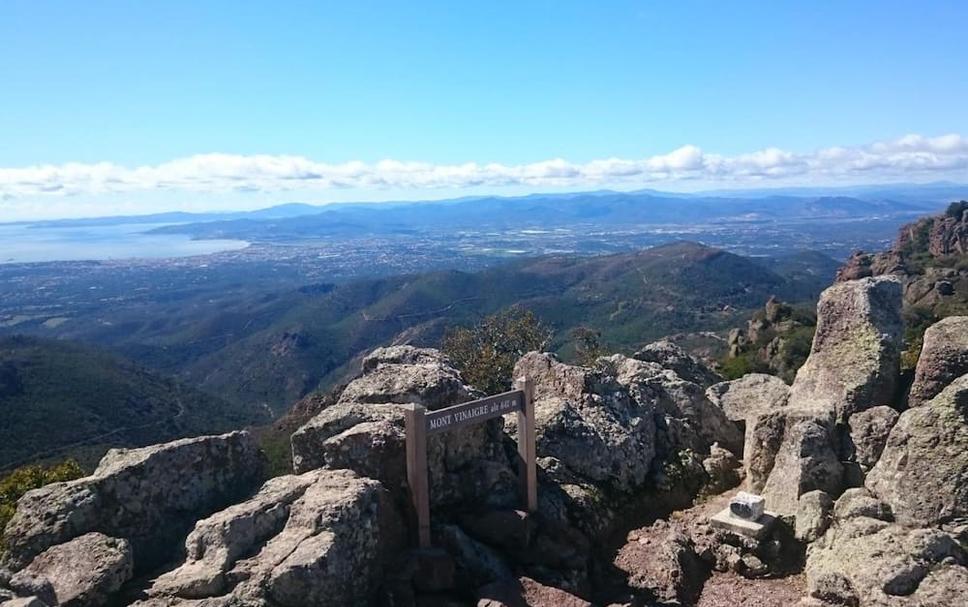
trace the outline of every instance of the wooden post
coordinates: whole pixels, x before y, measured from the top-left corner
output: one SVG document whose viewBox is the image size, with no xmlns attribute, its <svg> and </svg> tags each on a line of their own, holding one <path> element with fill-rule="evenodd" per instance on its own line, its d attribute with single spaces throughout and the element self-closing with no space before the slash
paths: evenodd
<svg viewBox="0 0 968 607">
<path fill-rule="evenodd" d="M 533 397 L 534 389 L 534 381 L 527 378 L 521 378 L 515 381 L 515 388 L 522 391 L 524 395 L 523 410 L 517 412 L 517 433 L 522 499 L 528 512 L 532 513 L 538 510 L 537 490 L 535 431 L 535 417 Z"/>
<path fill-rule="evenodd" d="M 427 427 L 425 418 L 426 410 L 424 406 L 414 404 L 407 407 L 405 416 L 406 426 L 406 438 L 407 478 L 417 522 L 418 543 L 420 548 L 430 548 L 430 510 L 426 434 Z"/>
</svg>

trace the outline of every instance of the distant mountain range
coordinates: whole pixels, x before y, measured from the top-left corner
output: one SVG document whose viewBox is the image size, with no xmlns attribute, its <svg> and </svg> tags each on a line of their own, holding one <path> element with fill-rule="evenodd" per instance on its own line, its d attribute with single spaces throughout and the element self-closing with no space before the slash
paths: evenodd
<svg viewBox="0 0 968 607">
<path fill-rule="evenodd" d="M 24 222 L 43 227 L 66 227 L 169 223 L 182 225 L 159 228 L 161 232 L 185 233 L 205 238 L 230 236 L 273 240 L 286 236 L 302 238 L 312 234 L 344 233 L 348 230 L 390 231 L 403 229 L 492 225 L 566 225 L 592 222 L 615 223 L 681 223 L 693 221 L 730 220 L 736 221 L 858 217 L 872 215 L 936 212 L 944 203 L 968 197 L 968 185 L 941 182 L 925 184 L 898 184 L 833 187 L 798 187 L 708 191 L 696 193 L 674 193 L 648 189 L 628 192 L 606 190 L 585 192 L 534 194 L 514 197 L 474 196 L 432 201 L 406 201 L 343 203 L 316 205 L 294 202 L 253 211 L 191 213 L 181 212 Z"/>
<path fill-rule="evenodd" d="M 755 193 L 744 195 L 669 194 L 653 192 L 595 192 L 568 194 L 539 194 L 514 198 L 482 197 L 430 202 L 333 205 L 314 213 L 300 206 L 297 214 L 286 217 L 247 216 L 199 221 L 157 228 L 152 232 L 187 234 L 195 238 L 231 238 L 259 242 L 303 241 L 329 236 L 435 233 L 443 230 L 537 228 L 569 228 L 592 225 L 600 227 L 662 225 L 707 225 L 714 222 L 785 222 L 916 215 L 939 210 L 954 194 L 968 195 L 968 186 L 934 186 L 916 194 L 916 188 L 862 190 L 864 197 L 840 195 L 798 195 Z"/>
</svg>

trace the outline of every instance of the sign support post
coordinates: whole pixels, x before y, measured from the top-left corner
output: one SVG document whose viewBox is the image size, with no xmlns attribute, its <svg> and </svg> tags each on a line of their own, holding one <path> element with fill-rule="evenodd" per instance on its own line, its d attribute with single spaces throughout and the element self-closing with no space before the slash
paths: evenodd
<svg viewBox="0 0 968 607">
<path fill-rule="evenodd" d="M 414 404 L 407 408 L 405 417 L 406 423 L 406 433 L 407 479 L 416 516 L 418 541 L 420 548 L 428 548 L 430 544 L 430 509 L 427 456 L 425 407 Z"/>
<path fill-rule="evenodd" d="M 405 409 L 407 479 L 416 520 L 418 546 L 423 549 L 431 546 L 430 521 L 430 507 L 427 450 L 427 436 L 512 413 L 517 413 L 517 432 L 521 496 L 524 507 L 529 514 L 538 510 L 535 435 L 535 418 L 533 398 L 534 385 L 531 379 L 522 378 L 515 381 L 515 389 L 509 392 L 429 412 L 422 405 L 412 404 Z"/>
<path fill-rule="evenodd" d="M 532 513 L 538 510 L 537 493 L 535 423 L 535 418 L 533 398 L 534 385 L 533 380 L 526 378 L 521 378 L 515 381 L 515 388 L 523 392 L 523 408 L 517 412 L 517 427 L 520 480 L 522 488 L 522 500 L 528 513 Z"/>
</svg>

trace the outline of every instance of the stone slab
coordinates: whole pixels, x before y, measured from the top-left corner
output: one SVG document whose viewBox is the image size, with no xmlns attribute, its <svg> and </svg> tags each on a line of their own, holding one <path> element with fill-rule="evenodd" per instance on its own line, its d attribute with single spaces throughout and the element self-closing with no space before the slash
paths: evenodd
<svg viewBox="0 0 968 607">
<path fill-rule="evenodd" d="M 732 515 L 729 506 L 711 517 L 709 522 L 712 527 L 720 529 L 756 539 L 762 539 L 768 535 L 772 528 L 776 520 L 776 515 L 770 512 L 766 512 L 756 521 L 747 520 Z"/>
</svg>

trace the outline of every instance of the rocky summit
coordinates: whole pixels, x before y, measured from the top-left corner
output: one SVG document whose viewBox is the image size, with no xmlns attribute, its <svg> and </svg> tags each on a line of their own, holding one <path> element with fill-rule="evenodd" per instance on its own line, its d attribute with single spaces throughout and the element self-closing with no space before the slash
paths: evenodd
<svg viewBox="0 0 968 607">
<path fill-rule="evenodd" d="M 518 359 L 513 377 L 530 379 L 534 409 L 538 499 L 536 511 L 528 512 L 522 501 L 517 417 L 510 415 L 429 435 L 427 446 L 431 547 L 418 547 L 407 462 L 407 411 L 415 404 L 434 411 L 482 397 L 438 350 L 403 345 L 377 349 L 362 359 L 358 376 L 291 435 L 292 473 L 266 479 L 262 454 L 245 431 L 109 452 L 91 476 L 30 491 L 21 499 L 3 538 L 0 598 L 4 605 L 137 605 L 141 607 L 285 607 L 343 605 L 534 607 L 573 605 L 706 605 L 734 579 L 735 603 L 759 594 L 802 607 L 961 605 L 968 599 L 968 373 L 968 318 L 952 317 L 928 330 L 908 399 L 899 371 L 902 296 L 900 283 L 891 277 L 867 277 L 835 284 L 822 295 L 817 312 L 817 331 L 808 357 L 790 386 L 771 375 L 751 374 L 728 382 L 671 342 L 659 342 L 628 356 L 615 353 L 586 366 L 564 363 L 551 353 L 531 352 Z"/>
</svg>

